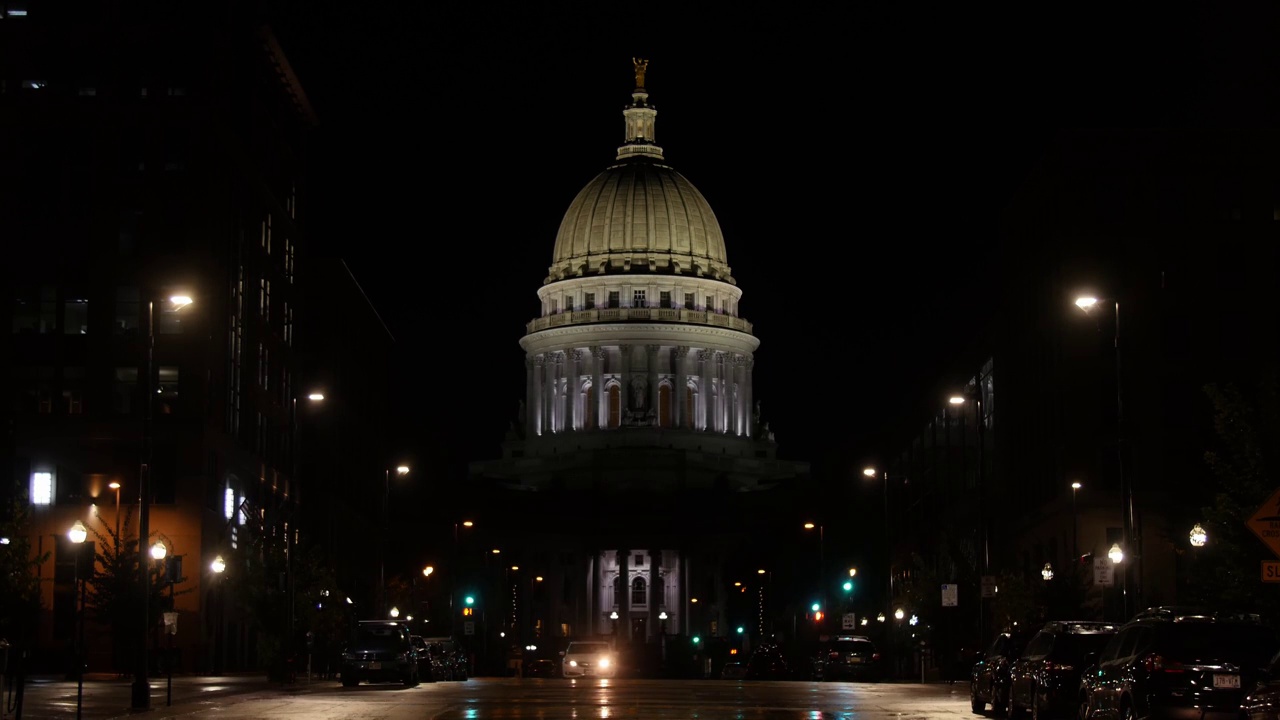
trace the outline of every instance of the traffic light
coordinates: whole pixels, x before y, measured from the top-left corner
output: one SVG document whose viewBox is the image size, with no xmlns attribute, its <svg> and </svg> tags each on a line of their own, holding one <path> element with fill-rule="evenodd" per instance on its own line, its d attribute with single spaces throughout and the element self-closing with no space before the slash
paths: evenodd
<svg viewBox="0 0 1280 720">
<path fill-rule="evenodd" d="M 475 603 L 475 598 L 471 595 L 467 595 L 464 599 L 465 605 L 469 606 L 473 606 Z"/>
<path fill-rule="evenodd" d="M 819 612 L 821 608 L 820 604 L 816 602 L 811 605 L 811 611 L 815 613 Z"/>
<path fill-rule="evenodd" d="M 741 635 L 744 634 L 745 630 L 743 626 L 739 626 L 736 628 L 737 634 Z"/>
<path fill-rule="evenodd" d="M 813 618 L 815 622 L 821 622 L 824 617 L 824 613 L 820 611 L 815 611 L 813 614 Z"/>
<path fill-rule="evenodd" d="M 697 646 L 700 642 L 700 637 L 696 635 L 695 634 L 692 638 L 692 643 Z"/>
</svg>

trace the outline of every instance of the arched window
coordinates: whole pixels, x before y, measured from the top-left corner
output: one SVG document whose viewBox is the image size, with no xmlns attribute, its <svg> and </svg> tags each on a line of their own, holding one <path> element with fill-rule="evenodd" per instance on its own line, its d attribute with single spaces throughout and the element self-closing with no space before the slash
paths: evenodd
<svg viewBox="0 0 1280 720">
<path fill-rule="evenodd" d="M 582 427 L 587 430 L 595 429 L 596 412 L 594 387 L 588 383 L 583 392 L 583 418 Z"/>
<path fill-rule="evenodd" d="M 646 585 L 645 580 L 641 577 L 637 577 L 632 581 L 631 588 L 631 606 L 642 606 L 646 605 Z"/>
<path fill-rule="evenodd" d="M 608 428 L 617 428 L 620 426 L 621 414 L 621 406 L 620 387 L 617 383 L 609 386 L 608 391 Z"/>
<path fill-rule="evenodd" d="M 671 395 L 671 387 L 667 384 L 662 384 L 659 389 L 658 408 L 658 414 L 659 426 L 662 428 L 669 428 L 672 426 L 671 417 L 672 412 Z"/>
<path fill-rule="evenodd" d="M 613 604 L 616 608 L 620 603 L 622 598 L 623 592 L 622 577 L 619 575 L 613 579 Z"/>
</svg>

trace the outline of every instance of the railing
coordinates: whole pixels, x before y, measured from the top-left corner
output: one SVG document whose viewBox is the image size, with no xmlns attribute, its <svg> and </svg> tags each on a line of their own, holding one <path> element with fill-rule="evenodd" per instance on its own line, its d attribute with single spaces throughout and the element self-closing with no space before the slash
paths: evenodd
<svg viewBox="0 0 1280 720">
<path fill-rule="evenodd" d="M 708 325 L 727 328 L 745 333 L 752 334 L 752 324 L 740 317 L 701 310 L 691 310 L 680 308 L 600 308 L 596 309 L 564 312 L 533 319 L 526 324 L 527 334 L 551 328 L 572 325 L 623 322 L 658 321 Z"/>
</svg>

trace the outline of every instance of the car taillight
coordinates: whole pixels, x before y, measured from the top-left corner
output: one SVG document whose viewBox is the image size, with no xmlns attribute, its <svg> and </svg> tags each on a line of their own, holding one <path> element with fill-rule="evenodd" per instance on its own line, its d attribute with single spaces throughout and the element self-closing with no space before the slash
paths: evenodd
<svg viewBox="0 0 1280 720">
<path fill-rule="evenodd" d="M 828 656 L 829 661 L 830 660 L 838 660 L 840 656 L 841 655 L 837 652 L 830 652 Z"/>
<path fill-rule="evenodd" d="M 1182 663 L 1175 661 L 1167 660 L 1158 654 L 1153 653 L 1146 656 L 1142 662 L 1144 669 L 1148 672 L 1183 673 L 1185 669 Z"/>
<path fill-rule="evenodd" d="M 876 652 L 872 654 L 871 659 L 874 660 L 879 660 L 881 657 L 880 653 Z"/>
</svg>

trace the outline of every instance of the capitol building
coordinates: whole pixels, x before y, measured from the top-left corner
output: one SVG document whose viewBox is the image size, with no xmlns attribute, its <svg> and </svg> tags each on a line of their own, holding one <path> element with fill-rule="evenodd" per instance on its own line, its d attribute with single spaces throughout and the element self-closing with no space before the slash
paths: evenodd
<svg viewBox="0 0 1280 720">
<path fill-rule="evenodd" d="M 657 111 L 643 82 L 648 62 L 637 60 L 631 102 L 623 109 L 624 135 L 613 162 L 577 193 L 562 218 L 545 279 L 537 292 L 541 309 L 519 341 L 525 355 L 526 391 L 499 458 L 472 463 L 470 481 L 487 507 L 503 507 L 510 541 L 539 574 L 536 584 L 508 577 L 511 600 L 504 626 L 527 637 L 609 637 L 621 643 L 655 643 L 663 635 L 724 634 L 726 623 L 743 621 L 727 615 L 730 582 L 725 569 L 752 534 L 753 517 L 770 511 L 771 499 L 808 473 L 807 464 L 777 458 L 775 441 L 753 392 L 754 355 L 761 343 L 740 310 L 743 293 L 732 273 L 722 230 L 708 201 L 687 178 L 667 163 L 656 138 Z M 751 622 L 763 623 L 763 601 Z"/>
</svg>

